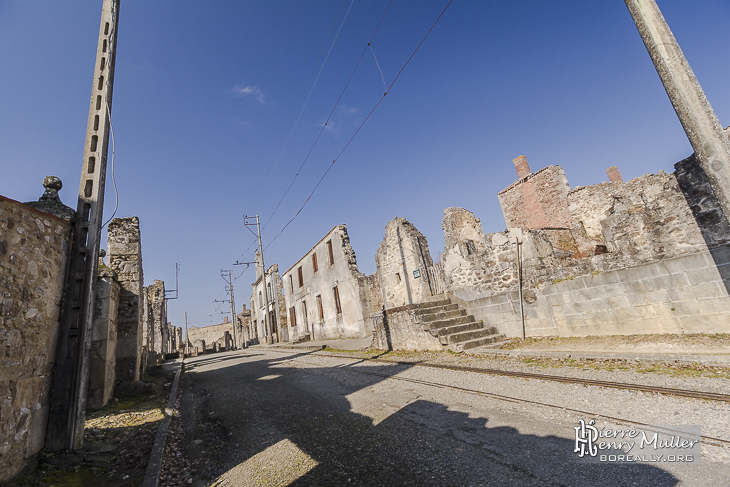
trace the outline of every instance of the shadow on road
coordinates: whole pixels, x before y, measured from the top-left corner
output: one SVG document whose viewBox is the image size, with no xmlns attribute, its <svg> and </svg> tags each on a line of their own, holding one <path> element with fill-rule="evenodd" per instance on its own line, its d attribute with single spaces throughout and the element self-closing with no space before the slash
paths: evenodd
<svg viewBox="0 0 730 487">
<path fill-rule="evenodd" d="M 445 405 L 422 399 L 411 389 L 414 398 L 403 408 L 388 414 L 385 401 L 378 401 L 391 388 L 379 386 L 381 382 L 408 369 L 408 364 L 376 366 L 358 363 L 342 367 L 324 367 L 313 361 L 307 365 L 307 352 L 286 354 L 281 356 L 237 354 L 206 367 L 195 359 L 187 386 L 195 398 L 198 425 L 195 435 L 202 449 L 206 451 L 207 466 L 199 473 L 210 481 L 218 479 L 217 485 L 374 486 L 561 485 L 584 485 L 599 486 L 632 485 L 672 486 L 679 482 L 675 477 L 662 469 L 646 464 L 607 465 L 582 462 L 573 451 L 574 442 L 560 437 L 523 434 L 511 426 L 490 426 L 489 419 L 451 410 Z M 351 398 L 360 391 L 361 400 L 368 402 L 368 414 L 380 420 L 352 411 Z M 287 361 L 297 359 L 297 368 L 287 368 Z"/>
</svg>

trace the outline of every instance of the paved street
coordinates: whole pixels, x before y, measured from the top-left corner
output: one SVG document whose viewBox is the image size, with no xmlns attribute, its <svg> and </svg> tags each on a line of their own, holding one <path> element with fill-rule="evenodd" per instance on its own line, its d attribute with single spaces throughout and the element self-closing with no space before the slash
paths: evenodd
<svg viewBox="0 0 730 487">
<path fill-rule="evenodd" d="M 201 461 L 195 485 L 247 486 L 264 485 L 324 486 L 328 485 L 399 486 L 554 485 L 689 485 L 724 486 L 730 475 L 727 447 L 705 446 L 701 464 L 632 464 L 610 465 L 584 462 L 574 453 L 576 420 L 596 415 L 597 426 L 617 427 L 604 421 L 608 417 L 654 424 L 703 424 L 703 434 L 727 439 L 728 405 L 644 393 L 391 364 L 328 356 L 307 351 L 259 349 L 200 356 L 186 361 L 181 409 L 186 430 L 187 454 Z"/>
</svg>

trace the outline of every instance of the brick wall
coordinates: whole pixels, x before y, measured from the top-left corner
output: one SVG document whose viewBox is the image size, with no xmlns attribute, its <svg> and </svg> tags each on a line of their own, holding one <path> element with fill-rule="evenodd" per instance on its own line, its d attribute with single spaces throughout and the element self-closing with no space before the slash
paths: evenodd
<svg viewBox="0 0 730 487">
<path fill-rule="evenodd" d="M 498 197 L 505 221 L 508 228 L 571 228 L 572 220 L 568 206 L 568 195 L 570 188 L 563 169 L 559 166 L 548 166 L 517 181 L 507 188 L 499 193 Z"/>
</svg>

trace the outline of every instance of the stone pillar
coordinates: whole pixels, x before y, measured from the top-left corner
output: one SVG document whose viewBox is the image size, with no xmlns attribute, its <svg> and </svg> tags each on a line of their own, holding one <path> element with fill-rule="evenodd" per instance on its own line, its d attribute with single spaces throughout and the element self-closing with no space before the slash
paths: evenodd
<svg viewBox="0 0 730 487">
<path fill-rule="evenodd" d="M 115 379 L 117 334 L 118 305 L 120 289 L 115 272 L 104 264 L 100 257 L 96 290 L 96 299 L 91 341 L 90 368 L 88 403 L 89 409 L 99 409 L 106 405 L 113 395 Z M 104 256 L 104 250 L 100 248 L 100 256 Z"/>
<path fill-rule="evenodd" d="M 623 179 L 616 165 L 606 169 L 606 172 L 610 182 L 623 182 Z"/>
<path fill-rule="evenodd" d="M 129 218 L 115 219 L 109 224 L 107 250 L 109 267 L 116 272 L 121 287 L 119 299 L 118 320 L 117 326 L 118 334 L 117 344 L 116 377 L 117 384 L 135 381 L 139 380 L 142 344 L 142 308 L 143 278 L 139 221 L 138 216 Z"/>
<path fill-rule="evenodd" d="M 701 87 L 657 5 L 654 0 L 624 0 L 630 12 L 680 121 L 695 152 L 696 157 L 704 171 L 726 215 L 730 215 L 730 195 L 726 194 L 730 186 L 730 140 L 721 125 Z"/>
<path fill-rule="evenodd" d="M 152 312 L 152 317 L 150 329 L 151 338 L 153 342 L 152 349 L 158 356 L 158 360 L 164 360 L 164 356 L 167 348 L 167 335 L 165 331 L 167 324 L 165 289 L 164 281 L 158 280 L 154 280 L 154 284 L 150 288 L 150 297 Z"/>
</svg>

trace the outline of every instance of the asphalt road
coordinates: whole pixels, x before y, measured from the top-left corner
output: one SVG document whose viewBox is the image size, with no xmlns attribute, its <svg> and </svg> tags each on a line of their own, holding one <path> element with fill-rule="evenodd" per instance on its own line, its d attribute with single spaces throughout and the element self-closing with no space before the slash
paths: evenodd
<svg viewBox="0 0 730 487">
<path fill-rule="evenodd" d="M 187 455 L 201 459 L 195 485 L 238 486 L 463 486 L 501 485 L 532 486 L 552 485 L 603 486 L 630 485 L 670 486 L 679 485 L 725 486 L 730 475 L 730 462 L 675 465 L 638 463 L 613 465 L 585 462 L 574 454 L 576 413 L 509 398 L 527 397 L 535 401 L 564 397 L 566 407 L 576 407 L 571 402 L 584 401 L 584 410 L 603 397 L 630 411 L 633 403 L 623 391 L 583 392 L 564 385 L 504 377 L 485 377 L 466 372 L 443 371 L 328 357 L 307 352 L 248 349 L 187 359 L 183 383 L 182 413 L 186 431 Z M 447 384 L 490 392 L 489 396 L 453 390 Z M 653 396 L 637 396 L 636 407 L 646 408 L 639 403 Z M 695 407 L 685 399 L 681 407 Z"/>
</svg>

